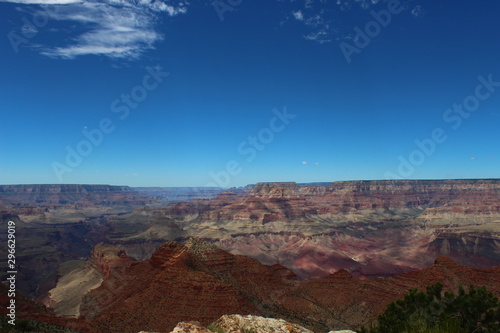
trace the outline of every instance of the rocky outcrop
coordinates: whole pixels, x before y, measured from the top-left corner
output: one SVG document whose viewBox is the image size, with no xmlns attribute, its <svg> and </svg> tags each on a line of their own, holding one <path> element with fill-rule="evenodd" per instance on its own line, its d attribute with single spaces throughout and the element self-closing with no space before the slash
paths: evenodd
<svg viewBox="0 0 500 333">
<path fill-rule="evenodd" d="M 204 327 L 200 326 L 200 324 L 198 323 L 192 323 L 180 322 L 182 323 L 178 323 L 171 333 L 211 333 L 213 332 Z"/>
<path fill-rule="evenodd" d="M 221 330 L 226 333 L 242 333 L 251 331 L 255 332 L 284 333 L 313 333 L 312 331 L 298 325 L 290 323 L 282 319 L 264 318 L 264 317 L 249 315 L 245 316 L 239 315 L 225 315 L 210 325 Z"/>
<path fill-rule="evenodd" d="M 312 333 L 312 331 L 298 325 L 290 323 L 281 319 L 266 318 L 258 316 L 249 315 L 245 316 L 239 315 L 224 315 L 213 323 L 208 326 L 211 330 L 204 327 L 198 322 L 179 322 L 176 326 L 170 333 L 211 333 L 215 331 L 226 333 L 245 333 L 249 332 L 264 333 Z M 342 330 L 340 331 L 331 331 L 327 333 L 357 333 L 350 330 Z M 138 333 L 160 333 L 158 332 L 150 332 L 142 331 Z"/>
</svg>

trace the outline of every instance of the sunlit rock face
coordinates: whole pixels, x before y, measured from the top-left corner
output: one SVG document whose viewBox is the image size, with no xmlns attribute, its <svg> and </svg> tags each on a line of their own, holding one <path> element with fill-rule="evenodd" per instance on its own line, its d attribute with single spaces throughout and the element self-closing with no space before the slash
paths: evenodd
<svg viewBox="0 0 500 333">
<path fill-rule="evenodd" d="M 91 290 L 100 286 L 103 280 L 107 278 L 111 272 L 119 271 L 131 266 L 134 261 L 127 256 L 124 251 L 117 248 L 104 246 L 102 243 L 95 246 L 90 257 L 84 265 L 76 268 L 60 278 L 57 283 L 56 287 L 50 290 L 48 296 L 45 301 L 46 305 L 54 309 L 55 315 L 67 318 L 78 318 L 80 315 L 79 311 L 83 296 Z"/>
<path fill-rule="evenodd" d="M 266 318 L 258 316 L 246 315 L 248 316 L 236 315 L 224 315 L 212 324 L 215 327 L 225 332 L 241 332 L 245 331 L 262 332 L 287 333 L 313 333 L 312 331 L 300 326 L 301 325 L 292 324 L 282 319 Z"/>
</svg>

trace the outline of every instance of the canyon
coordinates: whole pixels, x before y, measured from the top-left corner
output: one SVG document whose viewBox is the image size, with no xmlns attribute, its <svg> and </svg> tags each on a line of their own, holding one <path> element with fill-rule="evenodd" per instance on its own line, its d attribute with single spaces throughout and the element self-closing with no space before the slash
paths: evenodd
<svg viewBox="0 0 500 333">
<path fill-rule="evenodd" d="M 52 314 L 72 320 L 89 320 L 97 327 L 114 318 L 112 311 L 130 302 L 130 307 L 119 310 L 126 312 L 160 291 L 150 291 L 160 285 L 182 286 L 170 299 L 174 303 L 186 295 L 174 317 L 158 313 L 157 321 L 170 329 L 187 317 L 207 324 L 228 312 L 271 316 L 293 321 L 315 331 L 344 328 L 352 329 L 364 323 L 361 317 L 372 318 L 384 308 L 364 299 L 372 296 L 365 290 L 373 290 L 387 302 L 398 297 L 410 287 L 424 287 L 426 283 L 471 271 L 482 276 L 448 283 L 451 289 L 460 281 L 466 284 L 481 280 L 497 293 L 498 282 L 494 276 L 500 261 L 500 179 L 479 180 L 422 180 L 354 181 L 306 184 L 288 183 L 261 183 L 233 189 L 199 188 L 137 188 L 103 185 L 0 185 L 0 223 L 14 221 L 16 226 L 19 290 L 24 294 L 48 306 Z M 230 304 L 229 308 L 214 308 L 207 312 L 187 310 L 198 301 L 190 293 L 207 290 L 204 300 L 208 302 L 218 293 L 222 299 L 216 304 Z M 237 274 L 228 276 L 246 265 L 266 276 L 268 286 L 258 286 Z M 205 262 L 207 253 L 197 256 L 189 242 L 197 243 L 210 254 L 217 253 L 220 266 L 230 265 L 220 272 Z M 133 295 L 124 287 L 109 288 L 133 282 L 149 287 Z M 309 287 L 317 296 L 304 296 L 310 303 L 294 298 L 295 293 L 307 294 Z M 135 331 L 148 330 L 155 320 L 141 322 L 144 326 L 134 326 Z M 165 263 L 169 263 L 189 278 L 175 276 Z M 332 319 L 321 325 L 316 322 L 322 315 Z M 387 289 L 377 285 L 388 281 L 397 281 Z M 331 295 L 332 285 L 343 286 Z M 425 278 L 426 269 L 435 280 Z M 366 292 L 357 296 L 357 288 Z M 258 293 L 274 295 L 272 299 Z M 204 285 L 205 280 L 211 283 L 210 288 Z M 172 260 L 172 255 L 185 259 Z M 166 283 L 171 278 L 176 284 Z"/>
<path fill-rule="evenodd" d="M 250 315 L 282 319 L 293 325 L 299 325 L 314 332 L 327 332 L 333 330 L 356 330 L 375 319 L 377 314 L 381 313 L 389 302 L 399 299 L 411 288 L 423 290 L 429 285 L 441 280 L 445 290 L 456 291 L 459 285 L 483 285 L 495 295 L 500 296 L 500 266 L 482 269 L 463 266 L 446 257 L 438 257 L 431 267 L 394 276 L 371 279 L 356 279 L 344 269 L 322 278 L 302 281 L 291 271 L 280 265 L 263 265 L 258 260 L 240 255 L 234 255 L 198 238 L 191 238 L 182 244 L 172 241 L 163 244 L 148 261 L 132 261 L 123 251 L 101 245 L 97 246 L 87 264 L 100 275 L 101 281 L 98 287 L 91 288 L 69 289 L 68 301 L 80 300 L 78 320 L 51 316 L 52 310 L 47 310 L 32 300 L 30 307 L 18 309 L 21 317 L 43 321 L 84 332 L 116 332 L 133 333 L 141 331 L 170 332 L 181 321 L 187 322 L 198 321 L 203 327 L 228 314 Z M 89 278 L 84 270 L 72 272 L 74 285 L 78 285 Z M 4 297 L 0 297 L 2 308 L 6 301 Z"/>
<path fill-rule="evenodd" d="M 162 242 L 168 240 L 182 240 L 192 236 L 201 237 L 232 253 L 251 256 L 266 264 L 281 264 L 291 269 L 302 278 L 321 277 L 345 268 L 356 277 L 388 276 L 426 267 L 441 255 L 449 256 L 461 264 L 477 267 L 488 267 L 499 263 L 500 183 L 496 180 L 445 181 L 379 181 L 337 182 L 329 184 L 260 183 L 237 192 L 229 190 L 209 199 L 199 199 L 173 203 L 155 210 L 138 208 L 132 213 L 107 222 L 117 226 L 128 220 L 147 218 L 154 222 L 145 230 L 117 235 L 112 244 L 122 246 L 134 259 L 147 259 Z"/>
</svg>

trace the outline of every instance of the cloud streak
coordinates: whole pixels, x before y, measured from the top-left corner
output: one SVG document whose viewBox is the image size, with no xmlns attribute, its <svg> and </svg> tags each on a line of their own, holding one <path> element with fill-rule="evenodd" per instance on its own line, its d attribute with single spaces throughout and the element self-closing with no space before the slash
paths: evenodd
<svg viewBox="0 0 500 333">
<path fill-rule="evenodd" d="M 146 51 L 154 48 L 155 43 L 162 39 L 162 35 L 155 30 L 156 24 L 162 15 L 174 16 L 186 13 L 189 3 L 183 0 L 173 0 L 166 2 L 159 0 L 109 0 L 101 1 L 93 0 L 89 1 L 69 0 L 3 0 L 3 2 L 11 2 L 29 5 L 44 5 L 42 10 L 38 7 L 34 11 L 48 15 L 49 20 L 71 22 L 76 23 L 67 43 L 63 45 L 44 45 L 39 48 L 41 53 L 49 57 L 71 59 L 79 56 L 90 55 L 100 55 L 112 58 L 137 59 Z"/>
<path fill-rule="evenodd" d="M 15 3 L 29 5 L 57 5 L 66 4 L 77 3 L 81 3 L 84 1 L 80 0 L 2 0 L 4 1 L 0 1 L 0 2 Z"/>
<path fill-rule="evenodd" d="M 371 10 L 377 10 L 387 8 L 389 0 L 334 0 L 330 1 L 324 0 L 306 0 L 302 1 L 292 0 L 279 0 L 292 7 L 288 13 L 286 19 L 298 24 L 302 24 L 306 32 L 302 34 L 303 38 L 320 44 L 349 39 L 353 38 L 353 34 L 352 30 L 355 26 L 367 24 L 362 20 L 358 20 L 358 17 L 362 17 Z M 416 17 L 422 16 L 425 13 L 421 6 L 416 6 L 411 13 Z M 407 8 L 412 0 L 400 0 L 401 7 Z"/>
</svg>

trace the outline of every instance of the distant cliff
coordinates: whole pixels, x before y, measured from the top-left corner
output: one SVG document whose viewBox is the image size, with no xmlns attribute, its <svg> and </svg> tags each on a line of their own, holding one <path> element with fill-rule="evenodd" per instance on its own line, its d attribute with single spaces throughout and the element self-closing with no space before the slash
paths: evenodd
<svg viewBox="0 0 500 333">
<path fill-rule="evenodd" d="M 161 204 L 164 205 L 171 202 L 186 201 L 191 200 L 195 198 L 211 198 L 218 194 L 224 191 L 223 189 L 214 187 L 133 187 L 132 189 L 137 192 L 155 197 L 159 199 Z"/>
<path fill-rule="evenodd" d="M 224 249 L 233 253 L 249 255 L 267 264 L 281 263 L 303 277 L 323 276 L 334 271 L 344 268 L 356 275 L 369 277 L 395 274 L 428 266 L 440 255 L 447 255 L 460 263 L 477 267 L 487 267 L 500 263 L 500 179 L 482 180 L 417 180 L 347 181 L 317 184 L 275 183 L 258 183 L 246 194 L 224 192 L 209 200 L 195 200 L 171 204 L 157 213 L 173 220 L 190 235 L 205 237 Z"/>
<path fill-rule="evenodd" d="M 488 219 L 500 216 L 500 179 L 490 180 L 408 180 L 386 181 L 354 181 L 336 182 L 326 185 L 319 185 L 297 184 L 292 182 L 280 183 L 258 183 L 248 195 L 239 199 L 238 206 L 234 206 L 234 202 L 220 202 L 229 196 L 213 198 L 214 206 L 220 206 L 221 210 L 212 210 L 209 214 L 211 219 L 216 215 L 223 218 L 232 211 L 240 216 L 244 211 L 248 211 L 257 216 L 261 221 L 266 222 L 266 217 L 284 221 L 308 217 L 312 219 L 316 216 L 327 214 L 338 214 L 332 219 L 339 220 L 356 220 L 356 216 L 346 215 L 348 213 L 360 215 L 372 215 L 387 213 L 392 213 L 394 218 L 407 217 L 413 217 L 423 219 L 433 219 L 441 217 L 448 220 L 455 218 L 466 218 L 470 217 L 482 221 L 481 216 Z M 263 207 L 260 213 L 269 213 L 274 216 L 266 216 L 259 213 L 257 206 Z M 455 216 L 438 216 L 445 213 L 451 214 Z"/>
<path fill-rule="evenodd" d="M 104 196 L 129 194 L 133 192 L 128 186 L 94 185 L 82 185 L 42 184 L 36 185 L 0 185 L 0 199 L 8 201 L 23 202 L 52 203 L 57 204 L 62 202 L 71 204 L 81 199 L 103 198 Z"/>
<path fill-rule="evenodd" d="M 19 185 L 0 185 L 0 193 L 10 192 L 25 193 L 57 193 L 61 192 L 66 193 L 76 193 L 91 192 L 95 193 L 110 192 L 117 192 L 130 191 L 130 187 L 126 186 L 102 185 L 69 184 L 23 184 Z"/>
</svg>

